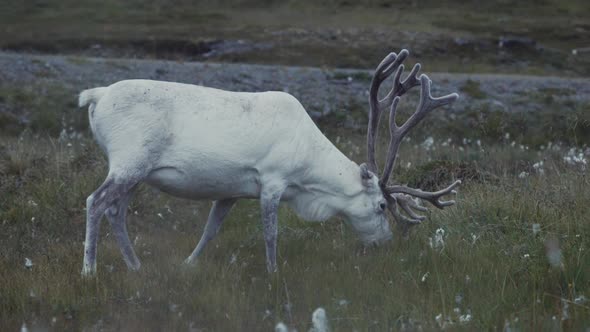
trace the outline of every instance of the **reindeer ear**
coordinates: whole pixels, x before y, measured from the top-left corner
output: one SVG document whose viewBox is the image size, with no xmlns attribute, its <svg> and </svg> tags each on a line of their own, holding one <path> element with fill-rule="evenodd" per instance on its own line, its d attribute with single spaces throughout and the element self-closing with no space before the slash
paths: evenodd
<svg viewBox="0 0 590 332">
<path fill-rule="evenodd" d="M 369 171 L 368 166 L 364 163 L 360 165 L 360 171 L 361 179 L 363 180 L 367 180 L 372 178 L 373 176 L 373 174 Z"/>
</svg>

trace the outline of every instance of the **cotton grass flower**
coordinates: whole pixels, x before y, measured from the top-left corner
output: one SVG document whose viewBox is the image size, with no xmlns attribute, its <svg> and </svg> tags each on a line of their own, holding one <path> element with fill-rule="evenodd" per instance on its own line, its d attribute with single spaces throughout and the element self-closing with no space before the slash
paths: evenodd
<svg viewBox="0 0 590 332">
<path fill-rule="evenodd" d="M 25 265 L 24 263 L 25 268 L 30 270 L 31 268 L 32 270 L 33 264 L 33 263 L 31 259 L 29 258 L 25 258 Z"/>
<path fill-rule="evenodd" d="M 568 319 L 569 319 L 569 301 L 563 298 L 561 300 L 562 307 L 561 308 L 561 320 L 564 321 Z"/>
<path fill-rule="evenodd" d="M 546 240 L 545 243 L 546 255 L 549 263 L 552 267 L 557 268 L 563 268 L 562 257 L 561 249 L 560 248 L 558 239 L 553 237 Z"/>
<path fill-rule="evenodd" d="M 349 301 L 345 299 L 342 299 L 338 301 L 338 305 L 341 306 L 346 306 L 351 303 L 349 302 L 351 301 Z"/>
<path fill-rule="evenodd" d="M 424 149 L 427 150 L 434 150 L 434 141 L 433 137 L 429 137 L 425 139 L 425 141 L 421 144 Z"/>
<path fill-rule="evenodd" d="M 312 315 L 312 325 L 313 327 L 308 331 L 311 332 L 328 332 L 329 330 L 328 322 L 326 312 L 323 308 L 320 307 L 315 310 Z"/>
<path fill-rule="evenodd" d="M 330 331 L 326 312 L 321 306 L 313 312 L 312 317 L 312 326 L 309 332 L 328 332 Z M 275 332 L 282 332 L 297 331 L 294 329 L 289 329 L 287 325 L 282 322 L 278 322 L 275 327 Z"/>
<path fill-rule="evenodd" d="M 435 233 L 434 237 L 429 237 L 429 246 L 434 249 L 440 249 L 444 248 L 445 243 L 444 242 L 445 231 L 441 228 L 440 228 L 435 231 Z"/>
<path fill-rule="evenodd" d="M 288 328 L 287 327 L 283 322 L 279 322 L 275 327 L 275 332 L 289 332 Z"/>
<path fill-rule="evenodd" d="M 443 317 L 442 313 L 439 313 L 436 317 L 435 315 L 435 321 L 439 324 L 437 325 L 441 326 L 443 321 Z"/>
<path fill-rule="evenodd" d="M 544 170 L 543 165 L 544 167 L 544 162 L 542 161 L 540 161 L 532 165 L 533 168 L 537 174 L 542 175 L 544 174 Z"/>
<path fill-rule="evenodd" d="M 532 224 L 532 229 L 533 235 L 537 235 L 541 231 L 541 227 L 539 223 L 536 223 Z"/>
<path fill-rule="evenodd" d="M 582 170 L 586 170 L 586 169 L 588 162 L 586 158 L 582 149 L 578 150 L 575 148 L 571 148 L 563 158 L 563 161 L 568 165 L 578 167 Z"/>
<path fill-rule="evenodd" d="M 272 312 L 268 309 L 266 309 L 263 315 L 262 319 L 263 321 L 271 317 L 272 316 Z"/>
<path fill-rule="evenodd" d="M 472 319 L 472 315 L 470 314 L 459 315 L 459 321 L 461 324 L 465 324 L 470 322 Z"/>
</svg>

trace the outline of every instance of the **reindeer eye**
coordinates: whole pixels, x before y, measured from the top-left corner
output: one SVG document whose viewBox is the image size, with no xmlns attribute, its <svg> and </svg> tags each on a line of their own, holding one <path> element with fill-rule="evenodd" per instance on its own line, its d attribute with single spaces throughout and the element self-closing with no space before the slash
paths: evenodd
<svg viewBox="0 0 590 332">
<path fill-rule="evenodd" d="M 386 203 L 383 202 L 379 204 L 380 209 L 383 211 L 385 211 L 386 207 Z"/>
</svg>

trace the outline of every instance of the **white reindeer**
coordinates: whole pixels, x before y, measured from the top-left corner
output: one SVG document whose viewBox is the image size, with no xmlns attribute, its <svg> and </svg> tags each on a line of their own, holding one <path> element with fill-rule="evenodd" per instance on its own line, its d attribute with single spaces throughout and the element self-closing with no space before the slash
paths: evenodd
<svg viewBox="0 0 590 332">
<path fill-rule="evenodd" d="M 126 211 L 133 191 L 140 182 L 145 182 L 175 196 L 193 199 L 207 199 L 214 200 L 202 237 L 185 263 L 194 263 L 205 246 L 217 233 L 225 217 L 239 198 L 260 199 L 268 271 L 276 271 L 277 211 L 281 200 L 293 208 L 300 217 L 314 221 L 322 221 L 336 215 L 343 216 L 365 244 L 380 244 L 393 237 L 385 211 L 390 210 L 398 224 L 407 225 L 420 223 L 425 217 L 416 214 L 412 209 L 426 211 L 424 207 L 416 204 L 409 195 L 427 200 L 439 208 L 454 204 L 454 201 L 440 201 L 441 196 L 452 193 L 459 180 L 442 191 L 430 193 L 402 186 L 387 186 L 399 145 L 405 135 L 431 110 L 457 100 L 457 93 L 434 99 L 430 94 L 430 79 L 425 75 L 417 76 L 420 66 L 416 65 L 405 80 L 400 80 L 408 50 L 402 50 L 399 55 L 391 53 L 378 65 L 371 84 L 368 136 L 368 164 L 357 165 L 336 148 L 319 130 L 300 103 L 291 95 L 281 92 L 244 93 L 226 91 L 194 85 L 145 80 L 124 80 L 111 85 L 82 91 L 79 98 L 79 107 L 89 105 L 89 121 L 96 140 L 108 156 L 109 172 L 103 184 L 88 197 L 83 275 L 93 275 L 96 271 L 97 244 L 100 220 L 106 214 L 128 268 L 135 271 L 141 265 L 132 247 L 126 228 Z M 384 171 L 378 180 L 375 156 L 375 142 L 381 111 L 390 107 L 391 142 Z M 421 84 L 421 100 L 416 112 L 399 128 L 395 123 L 395 111 L 400 98 L 408 89 Z M 383 100 L 378 100 L 378 90 L 382 82 L 394 73 L 394 86 Z M 406 216 L 399 211 L 398 205 L 405 211 Z"/>
</svg>

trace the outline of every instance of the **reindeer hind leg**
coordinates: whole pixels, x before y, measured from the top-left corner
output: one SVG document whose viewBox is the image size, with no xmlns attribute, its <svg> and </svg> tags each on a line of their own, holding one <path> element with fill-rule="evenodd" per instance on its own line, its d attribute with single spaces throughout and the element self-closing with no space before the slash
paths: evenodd
<svg viewBox="0 0 590 332">
<path fill-rule="evenodd" d="M 141 265 L 139 260 L 136 255 L 128 235 L 126 221 L 127 210 L 129 202 L 133 194 L 135 188 L 131 188 L 118 199 L 107 209 L 105 213 L 110 224 L 124 260 L 127 266 L 131 270 L 138 270 Z"/>
<path fill-rule="evenodd" d="M 119 177 L 110 172 L 103 184 L 94 192 L 88 197 L 87 202 L 86 231 L 84 248 L 84 260 L 83 264 L 82 275 L 89 276 L 96 274 L 96 265 L 97 247 L 100 224 L 102 217 L 108 209 L 112 207 L 116 202 L 127 195 L 130 189 L 134 187 L 140 180 L 140 178 L 131 178 Z"/>
</svg>

